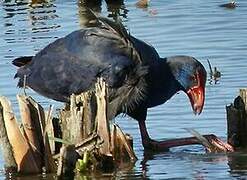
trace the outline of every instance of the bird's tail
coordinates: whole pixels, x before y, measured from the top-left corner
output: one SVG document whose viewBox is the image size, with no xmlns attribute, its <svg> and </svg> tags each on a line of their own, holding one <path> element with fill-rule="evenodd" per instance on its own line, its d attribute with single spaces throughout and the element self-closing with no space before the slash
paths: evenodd
<svg viewBox="0 0 247 180">
<path fill-rule="evenodd" d="M 14 65 L 18 67 L 21 67 L 29 63 L 30 61 L 31 63 L 31 61 L 33 57 L 34 56 L 23 56 L 25 57 L 20 57 L 13 60 L 12 63 Z"/>
<path fill-rule="evenodd" d="M 24 84 L 25 78 L 28 74 L 29 70 L 28 69 L 25 65 L 29 64 L 32 60 L 33 56 L 23 56 L 25 57 L 20 57 L 13 60 L 12 63 L 14 65 L 20 68 L 18 69 L 16 74 L 15 74 L 14 78 L 19 78 L 19 82 L 18 82 L 17 86 L 20 87 L 20 88 L 25 86 Z"/>
</svg>

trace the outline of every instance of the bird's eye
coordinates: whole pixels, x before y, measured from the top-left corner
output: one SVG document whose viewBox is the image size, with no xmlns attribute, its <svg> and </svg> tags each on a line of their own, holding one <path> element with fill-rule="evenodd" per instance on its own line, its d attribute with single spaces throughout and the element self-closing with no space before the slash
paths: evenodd
<svg viewBox="0 0 247 180">
<path fill-rule="evenodd" d="M 190 79 L 193 84 L 195 83 L 196 84 L 197 83 L 197 79 L 195 75 L 191 76 L 190 75 Z"/>
</svg>

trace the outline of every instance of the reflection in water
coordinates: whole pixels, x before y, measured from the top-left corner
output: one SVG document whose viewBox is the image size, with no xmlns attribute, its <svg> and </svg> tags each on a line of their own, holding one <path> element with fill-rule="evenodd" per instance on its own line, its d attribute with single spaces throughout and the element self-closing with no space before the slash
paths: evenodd
<svg viewBox="0 0 247 180">
<path fill-rule="evenodd" d="M 45 1 L 39 4 L 36 3 L 32 4 L 33 3 L 5 0 L 2 7 L 5 11 L 4 18 L 4 22 L 5 30 L 4 34 L 8 35 L 12 34 L 14 38 L 10 36 L 4 40 L 8 43 L 24 42 L 28 38 L 30 38 L 25 36 L 24 39 L 18 38 L 17 34 L 27 34 L 30 32 L 27 30 L 31 29 L 31 33 L 37 33 L 37 34 L 49 32 L 52 29 L 56 29 L 60 27 L 60 26 L 55 19 L 59 18 L 56 11 L 56 7 L 53 1 Z M 88 27 L 93 26 L 91 20 L 93 20 L 91 13 L 88 13 L 88 9 L 92 10 L 97 14 L 101 13 L 102 9 L 102 4 L 101 0 L 95 0 L 91 1 L 79 0 L 78 3 L 79 19 L 79 23 L 81 27 Z M 108 17 L 113 18 L 111 19 L 117 20 L 118 18 L 122 18 L 126 19 L 128 11 L 125 7 L 123 0 L 119 0 L 115 1 L 109 0 L 105 2 L 107 3 Z M 29 27 L 18 28 L 14 28 L 19 24 L 23 26 L 23 22 L 28 22 L 27 25 Z M 40 37 L 33 36 L 32 38 L 38 39 L 45 38 L 52 38 L 49 36 L 39 36 Z M 17 23 L 15 20 L 17 17 L 19 20 Z"/>
<path fill-rule="evenodd" d="M 15 26 L 18 26 L 18 21 L 17 23 L 14 19 L 15 16 L 20 16 L 27 15 L 27 8 L 28 10 L 27 4 L 29 3 L 21 2 L 12 3 L 12 1 L 7 1 L 7 0 L 2 3 L 2 7 L 5 13 L 3 14 L 4 20 L 3 25 L 4 23 L 5 29 L 4 27 L 5 31 L 4 34 L 6 35 L 4 38 L 5 41 L 9 43 L 21 42 L 25 39 L 23 39 L 19 37 L 18 38 L 14 35 L 17 33 L 15 28 Z M 18 33 L 21 34 L 26 33 L 26 29 L 24 28 L 22 29 L 18 29 L 19 32 Z"/>
<path fill-rule="evenodd" d="M 31 24 L 33 33 L 43 32 L 47 32 L 51 29 L 55 29 L 60 27 L 61 26 L 56 23 L 55 23 L 54 19 L 58 18 L 58 16 L 56 13 L 56 7 L 51 0 L 49 3 L 36 4 L 35 6 L 31 6 L 28 10 L 28 15 L 29 21 Z"/>
<path fill-rule="evenodd" d="M 98 3 L 88 3 L 90 4 L 83 2 L 85 1 L 79 0 L 78 3 L 78 9 L 79 19 L 79 23 L 81 28 L 87 27 L 91 27 L 95 26 L 95 17 L 91 12 L 90 10 L 94 11 L 95 14 L 99 14 L 101 10 L 101 2 L 100 0 L 98 5 Z M 90 0 L 89 2 L 91 2 Z"/>
<path fill-rule="evenodd" d="M 90 27 L 95 26 L 95 22 L 93 22 L 95 18 L 94 17 L 90 11 L 91 10 L 95 13 L 99 15 L 100 14 L 102 10 L 101 5 L 102 7 L 102 1 L 100 0 L 86 1 L 88 0 L 79 0 L 78 2 L 79 18 L 79 22 L 81 27 Z M 126 8 L 123 2 L 123 0 L 106 0 L 107 5 L 108 17 L 114 20 L 118 20 L 119 18 L 123 19 L 122 18 L 126 19 L 127 17 L 128 10 Z"/>
<path fill-rule="evenodd" d="M 25 7 L 28 5 L 28 2 L 19 1 L 15 2 L 14 2 L 10 0 L 6 0 L 1 4 L 3 5 L 3 9 L 6 11 L 6 15 L 4 15 L 4 18 L 11 18 L 15 16 L 16 15 L 25 13 L 24 14 L 26 13 L 22 11 L 25 10 L 29 7 Z"/>
<path fill-rule="evenodd" d="M 32 27 L 32 31 L 33 33 L 42 32 L 48 32 L 50 28 L 51 29 L 55 29 L 60 27 L 60 25 L 56 24 L 53 20 L 51 24 L 49 21 L 59 17 L 56 15 L 56 11 L 54 7 L 52 6 L 49 7 L 46 7 L 46 10 L 43 10 L 43 8 L 38 7 L 30 10 L 29 13 L 29 19 L 31 23 Z"/>
<path fill-rule="evenodd" d="M 242 175 L 243 177 L 243 175 L 247 176 L 247 154 L 243 152 L 244 153 L 239 153 L 229 154 L 228 157 L 228 164 L 230 168 L 230 173 L 234 174 L 238 174 L 237 173 Z"/>
<path fill-rule="evenodd" d="M 54 5 L 51 0 L 49 3 L 45 3 L 34 6 L 32 6 L 26 2 L 12 1 L 4 1 L 2 5 L 2 9 L 3 8 L 5 12 L 4 19 L 5 30 L 4 34 L 9 36 L 4 40 L 8 43 L 12 43 L 23 42 L 30 38 L 30 36 L 26 36 L 30 33 L 30 28 L 32 33 L 48 32 L 52 29 L 55 29 L 61 27 L 53 20 L 59 17 L 56 13 L 55 5 Z M 35 37 L 33 36 L 31 37 L 36 39 L 43 38 L 51 38 L 49 37 L 43 37 L 45 36 Z M 23 22 L 27 22 L 29 23 L 26 23 L 27 27 L 23 26 Z M 20 25 L 20 26 L 24 28 L 15 28 Z M 18 20 L 18 22 L 16 22 L 16 17 Z"/>
<path fill-rule="evenodd" d="M 210 176 L 209 172 L 214 169 L 208 169 L 209 165 L 215 166 L 215 171 L 221 170 L 220 167 L 222 164 L 226 163 L 226 167 L 230 169 L 230 173 L 235 177 L 235 176 L 243 178 L 243 177 L 247 177 L 247 154 L 243 152 L 227 153 L 205 153 L 201 152 L 200 154 L 196 154 L 192 152 L 188 153 L 189 152 L 163 152 L 157 153 L 150 151 L 145 151 L 143 155 L 142 161 L 140 162 L 141 166 L 142 174 L 143 178 L 147 178 L 153 175 L 148 171 L 156 166 L 160 164 L 164 165 L 164 169 L 166 169 L 165 166 L 171 170 L 170 164 L 177 164 L 178 167 L 173 168 L 179 168 L 183 163 L 189 172 L 189 169 L 193 169 L 193 178 L 200 180 L 204 179 L 208 179 Z M 166 171 L 164 171 L 159 173 L 166 175 Z M 171 163 L 171 158 L 175 162 Z M 168 177 L 172 175 L 168 173 Z M 216 177 L 213 174 L 212 177 Z M 160 172 L 155 172 L 158 173 Z"/>
<path fill-rule="evenodd" d="M 144 151 L 143 158 L 143 159 L 140 164 L 141 164 L 141 167 L 143 178 L 149 178 L 147 177 L 148 167 L 149 165 L 146 163 L 150 160 L 153 160 L 154 158 L 154 153 L 153 153 L 149 151 Z"/>
<path fill-rule="evenodd" d="M 122 17 L 126 19 L 127 17 L 128 10 L 126 8 L 124 4 L 123 0 L 118 0 L 114 1 L 112 0 L 108 0 L 107 3 L 107 7 L 108 13 L 109 11 L 108 17 L 113 19 L 116 20 L 117 20 L 118 17 Z"/>
<path fill-rule="evenodd" d="M 102 3 L 101 0 L 78 0 L 78 4 L 81 6 L 84 6 L 85 9 L 86 7 L 90 9 L 95 12 L 100 13 L 102 9 L 101 8 Z"/>
</svg>

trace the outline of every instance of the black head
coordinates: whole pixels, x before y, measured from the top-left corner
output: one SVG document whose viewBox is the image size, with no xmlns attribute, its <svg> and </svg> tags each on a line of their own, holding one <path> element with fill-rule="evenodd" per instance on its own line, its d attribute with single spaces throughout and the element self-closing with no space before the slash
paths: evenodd
<svg viewBox="0 0 247 180">
<path fill-rule="evenodd" d="M 167 58 L 167 61 L 171 69 L 173 75 L 178 82 L 181 87 L 181 91 L 182 89 L 188 96 L 190 100 L 192 107 L 193 110 L 195 114 L 200 114 L 203 108 L 205 97 L 205 88 L 206 78 L 207 74 L 205 69 L 201 63 L 199 61 L 192 57 L 188 56 L 173 56 Z"/>
</svg>

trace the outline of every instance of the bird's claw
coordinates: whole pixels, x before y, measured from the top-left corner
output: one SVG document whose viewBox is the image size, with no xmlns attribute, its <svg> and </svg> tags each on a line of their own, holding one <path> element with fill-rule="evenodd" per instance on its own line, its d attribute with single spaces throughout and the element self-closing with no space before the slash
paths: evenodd
<svg viewBox="0 0 247 180">
<path fill-rule="evenodd" d="M 205 147 L 207 152 L 234 152 L 234 150 L 233 146 L 232 146 L 229 144 L 224 142 L 216 136 L 212 134 L 213 135 L 211 135 L 207 137 L 206 138 L 210 144 L 210 147 Z"/>
</svg>

